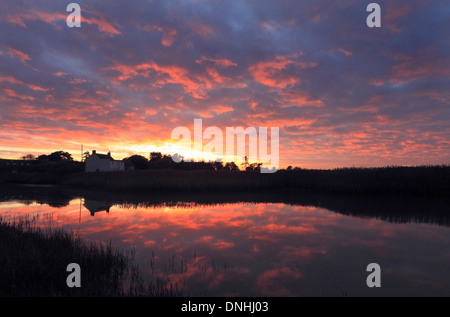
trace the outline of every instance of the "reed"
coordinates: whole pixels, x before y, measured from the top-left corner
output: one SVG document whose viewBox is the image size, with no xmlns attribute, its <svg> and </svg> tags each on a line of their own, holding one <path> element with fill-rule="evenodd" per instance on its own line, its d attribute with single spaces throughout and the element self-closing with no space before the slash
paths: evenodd
<svg viewBox="0 0 450 317">
<path fill-rule="evenodd" d="M 180 292 L 162 283 L 156 286 L 152 285 L 148 286 L 141 277 L 140 267 L 134 263 L 134 252 L 123 251 L 115 248 L 110 244 L 89 243 L 73 234 L 60 229 L 47 228 L 43 229 L 35 226 L 31 220 L 6 220 L 0 218 L 0 297 L 107 297 L 130 296 L 175 296 Z M 78 263 L 81 268 L 81 287 L 69 288 L 66 283 L 67 276 L 71 273 L 66 270 L 68 263 Z"/>
<path fill-rule="evenodd" d="M 444 165 L 428 166 L 405 167 L 397 166 L 377 168 L 347 168 L 324 170 L 301 169 L 287 170 L 280 170 L 272 174 L 263 174 L 256 171 L 225 171 L 203 170 L 186 171 L 182 170 L 143 170 L 107 173 L 76 173 L 68 176 L 62 180 L 61 184 L 121 192 L 152 192 L 156 191 L 185 192 L 231 192 L 273 190 L 296 190 L 317 192 L 347 194 L 396 195 L 417 195 L 450 196 L 450 166 Z"/>
</svg>

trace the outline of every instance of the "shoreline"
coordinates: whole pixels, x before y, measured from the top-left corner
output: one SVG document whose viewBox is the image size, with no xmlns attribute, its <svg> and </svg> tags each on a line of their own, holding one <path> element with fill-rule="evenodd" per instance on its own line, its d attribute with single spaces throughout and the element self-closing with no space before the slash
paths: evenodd
<svg viewBox="0 0 450 317">
<path fill-rule="evenodd" d="M 130 193 L 143 194 L 159 192 L 164 193 L 218 193 L 263 192 L 281 191 L 305 193 L 321 193 L 351 195 L 381 195 L 404 196 L 450 197 L 450 166 L 442 165 L 434 166 L 400 167 L 368 168 L 351 168 L 328 170 L 311 170 L 305 169 L 281 170 L 271 174 L 263 174 L 257 171 L 227 171 L 195 170 L 191 171 L 168 169 L 138 170 L 119 172 L 95 172 L 91 173 L 81 172 L 66 174 L 55 174 L 28 172 L 12 174 L 0 174 L 0 188 L 6 188 L 19 185 L 34 186 L 64 186 L 83 189 L 92 189 L 106 191 L 113 193 Z"/>
</svg>

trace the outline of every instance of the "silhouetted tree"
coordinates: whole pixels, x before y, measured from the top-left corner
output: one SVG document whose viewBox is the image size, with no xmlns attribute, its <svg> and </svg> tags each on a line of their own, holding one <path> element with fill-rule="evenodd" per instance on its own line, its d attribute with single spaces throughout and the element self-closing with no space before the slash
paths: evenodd
<svg viewBox="0 0 450 317">
<path fill-rule="evenodd" d="M 227 162 L 224 167 L 224 170 L 233 171 L 238 171 L 239 169 L 237 165 L 233 162 Z"/>
<path fill-rule="evenodd" d="M 149 163 L 148 159 L 143 156 L 139 155 L 133 155 L 123 160 L 128 161 L 132 163 L 136 170 L 137 169 L 146 169 L 149 167 Z"/>
<path fill-rule="evenodd" d="M 150 160 L 149 165 L 151 169 L 180 169 L 185 166 L 183 164 L 174 162 L 171 155 L 169 154 L 165 154 L 163 155 L 159 152 L 154 152 L 150 153 Z"/>
<path fill-rule="evenodd" d="M 160 168 L 166 168 L 164 169 L 171 168 L 175 168 L 176 163 L 172 160 L 172 158 L 170 154 L 166 154 L 162 156 L 162 157 L 158 162 Z"/>
<path fill-rule="evenodd" d="M 50 161 L 73 161 L 73 159 L 70 153 L 62 151 L 57 151 L 50 154 L 47 159 Z"/>
<path fill-rule="evenodd" d="M 253 164 L 249 164 L 245 170 L 248 171 L 260 171 L 260 170 L 262 163 L 251 163 Z"/>
<path fill-rule="evenodd" d="M 153 162 L 158 161 L 162 159 L 162 155 L 161 152 L 151 152 L 150 155 L 150 162 Z"/>
<path fill-rule="evenodd" d="M 224 169 L 223 163 L 219 161 L 216 161 L 212 163 L 213 166 L 215 170 L 219 171 Z"/>
<path fill-rule="evenodd" d="M 26 155 L 21 157 L 22 160 L 33 161 L 31 160 L 35 160 L 38 158 L 34 155 L 32 154 L 28 154 Z"/>
<path fill-rule="evenodd" d="M 90 153 L 91 152 L 87 151 L 83 153 L 83 161 L 87 161 L 85 160 L 90 157 Z"/>
<path fill-rule="evenodd" d="M 242 165 L 244 170 L 247 170 L 249 166 L 249 163 L 248 156 L 244 156 L 244 162 L 240 165 Z"/>
</svg>

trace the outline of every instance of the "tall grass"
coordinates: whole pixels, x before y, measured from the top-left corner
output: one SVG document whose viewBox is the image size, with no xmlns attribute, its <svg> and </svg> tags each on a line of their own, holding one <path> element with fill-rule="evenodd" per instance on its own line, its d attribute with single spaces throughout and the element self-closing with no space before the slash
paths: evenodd
<svg viewBox="0 0 450 317">
<path fill-rule="evenodd" d="M 420 195 L 427 195 L 450 196 L 450 166 L 440 165 L 438 166 L 398 167 L 368 168 L 347 168 L 327 170 L 312 170 L 308 169 L 282 170 L 272 174 L 262 174 L 256 171 L 247 172 L 241 171 L 220 171 L 198 170 L 193 171 L 171 170 L 146 170 L 106 173 L 79 173 L 70 175 L 63 180 L 63 184 L 114 191 L 129 192 L 147 192 L 160 191 L 183 192 L 249 191 L 268 190 L 296 190 L 346 194 Z"/>
<path fill-rule="evenodd" d="M 0 297 L 52 297 L 65 296 L 101 297 L 134 296 L 173 296 L 178 294 L 163 283 L 147 286 L 143 280 L 138 266 L 134 261 L 134 253 L 119 250 L 109 245 L 104 245 L 97 243 L 89 243 L 76 236 L 61 229 L 41 228 L 37 227 L 30 220 L 11 221 L 0 218 Z M 68 263 L 78 263 L 81 268 L 81 287 L 69 288 L 65 282 L 69 274 L 66 270 Z"/>
</svg>

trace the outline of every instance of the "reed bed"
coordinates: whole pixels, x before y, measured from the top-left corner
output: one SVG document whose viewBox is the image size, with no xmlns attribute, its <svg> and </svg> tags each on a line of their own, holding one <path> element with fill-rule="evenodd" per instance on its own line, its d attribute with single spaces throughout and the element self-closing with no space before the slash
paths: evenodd
<svg viewBox="0 0 450 317">
<path fill-rule="evenodd" d="M 61 184 L 121 192 L 152 192 L 156 191 L 185 192 L 224 192 L 274 190 L 296 190 L 345 194 L 417 195 L 450 196 L 450 166 L 444 165 L 436 166 L 399 167 L 365 168 L 348 168 L 324 170 L 299 169 L 289 170 L 280 170 L 272 174 L 263 174 L 256 171 L 225 171 L 203 170 L 186 171 L 180 170 L 144 170 L 103 173 L 78 173 L 70 175 L 61 182 Z"/>
<path fill-rule="evenodd" d="M 172 285 L 162 282 L 155 285 L 147 285 L 142 278 L 139 266 L 134 263 L 134 252 L 116 249 L 111 244 L 89 243 L 77 236 L 62 229 L 42 228 L 35 226 L 31 220 L 8 220 L 0 218 L 0 297 L 109 297 L 138 296 L 176 296 L 180 294 L 180 290 L 174 289 Z M 69 274 L 66 270 L 68 263 L 78 263 L 81 268 L 81 287 L 67 287 L 66 280 Z"/>
</svg>

